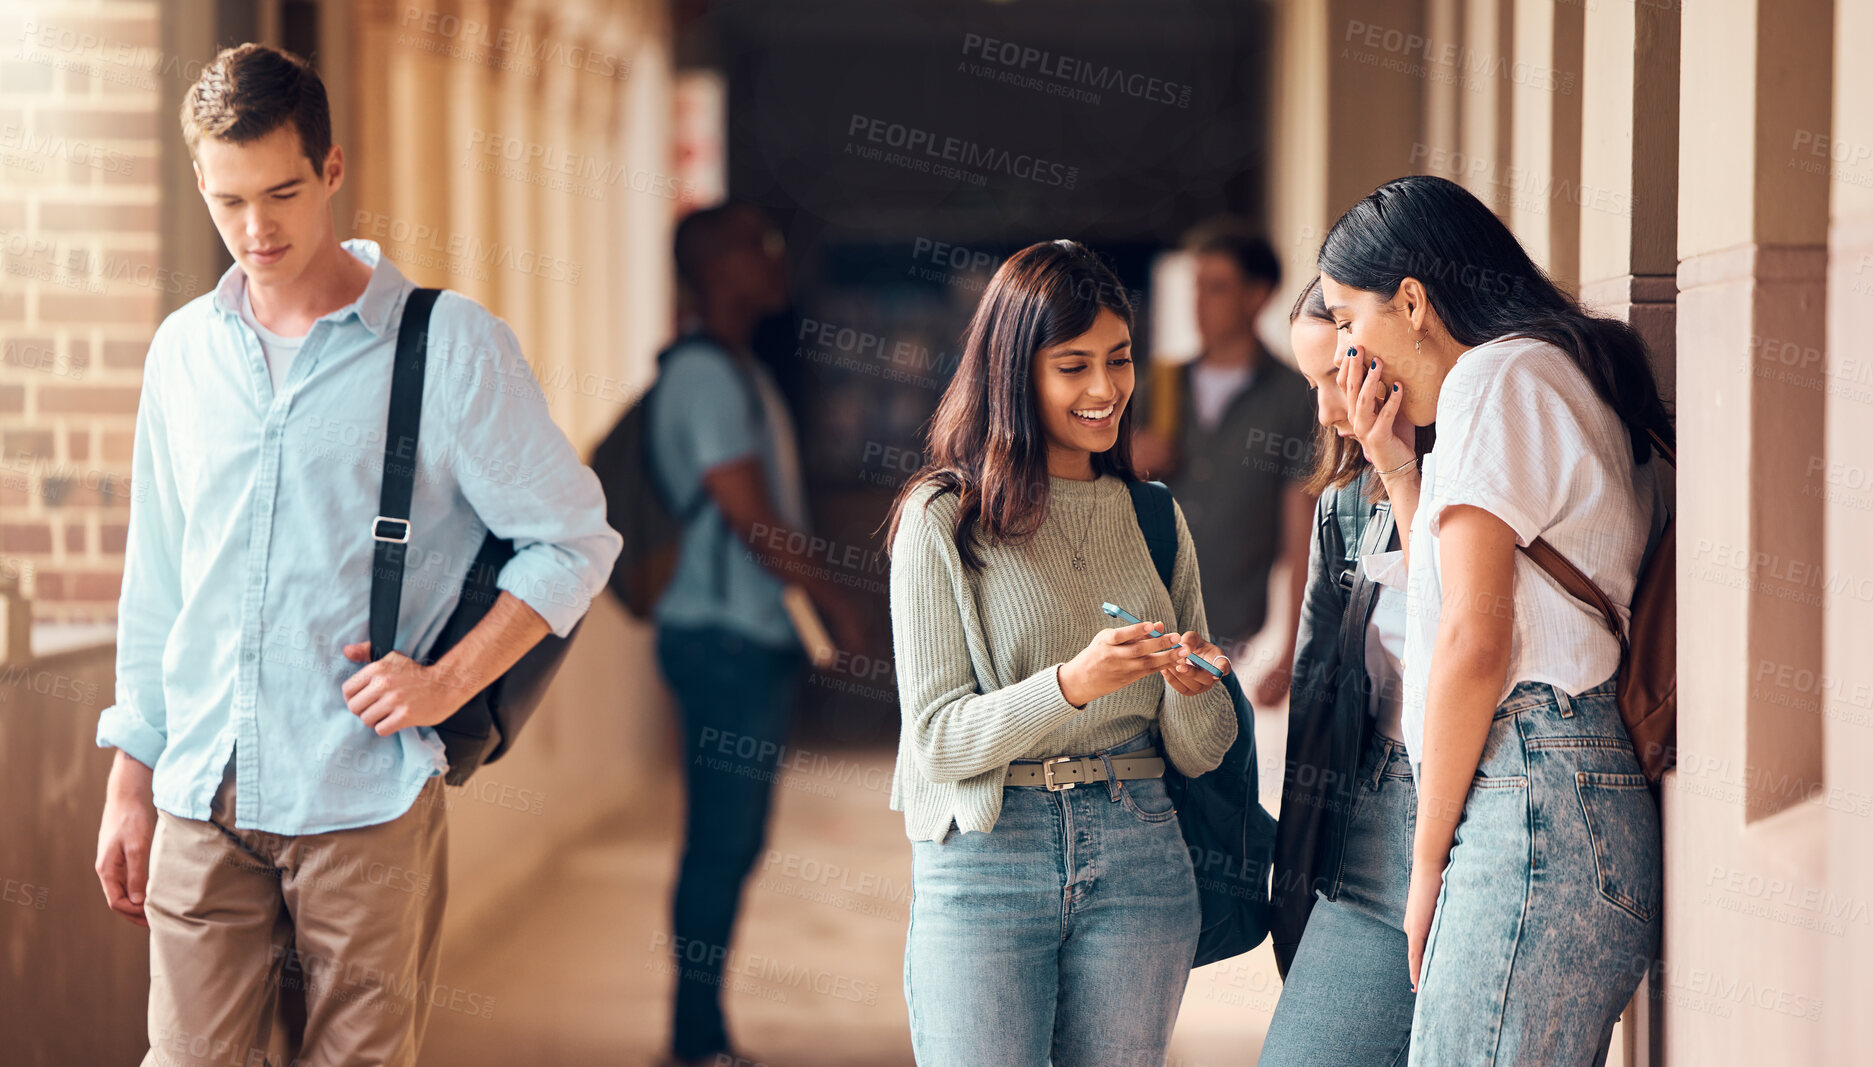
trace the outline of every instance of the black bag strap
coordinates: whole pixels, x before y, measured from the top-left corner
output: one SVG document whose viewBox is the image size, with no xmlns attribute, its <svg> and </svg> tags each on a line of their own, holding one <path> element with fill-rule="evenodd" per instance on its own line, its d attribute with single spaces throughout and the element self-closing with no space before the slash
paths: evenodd
<svg viewBox="0 0 1873 1067">
<path fill-rule="evenodd" d="M 1171 491 L 1163 483 L 1154 481 L 1131 481 L 1128 485 L 1138 526 L 1145 540 L 1155 569 L 1167 593 L 1171 590 L 1178 547 Z"/>
<path fill-rule="evenodd" d="M 411 532 L 410 519 L 431 313 L 440 290 L 415 288 L 405 301 L 396 341 L 387 418 L 380 504 L 371 532 L 374 543 L 369 625 L 372 661 L 379 659 L 394 649 L 407 547 Z"/>
<path fill-rule="evenodd" d="M 1155 568 L 1167 593 L 1171 591 L 1175 565 L 1179 550 L 1175 512 L 1172 493 L 1161 481 L 1133 481 L 1128 483 L 1137 523 L 1144 537 Z M 1239 722 L 1239 740 L 1242 724 L 1252 722 L 1252 710 L 1237 673 L 1232 667 L 1221 681 L 1236 708 Z M 1254 739 L 1252 729 L 1248 733 L 1249 759 L 1253 761 Z"/>
<path fill-rule="evenodd" d="M 1178 547 L 1171 493 L 1167 486 L 1158 481 L 1133 481 L 1128 484 L 1138 524 L 1145 540 L 1155 568 L 1167 592 L 1171 589 Z"/>
<path fill-rule="evenodd" d="M 1385 551 L 1394 537 L 1395 525 L 1388 501 L 1374 506 L 1366 498 L 1367 474 L 1340 490 L 1340 499 L 1352 498 L 1369 517 L 1362 519 L 1362 532 L 1357 546 L 1350 546 L 1348 561 L 1351 577 L 1347 583 L 1348 601 L 1342 619 L 1339 657 L 1342 664 L 1363 663 L 1367 629 L 1380 591 L 1380 584 L 1362 574 L 1362 558 Z"/>
<path fill-rule="evenodd" d="M 1366 479 L 1364 474 L 1337 490 L 1334 497 L 1334 521 L 1340 535 L 1341 545 L 1341 562 L 1336 577 L 1343 591 L 1350 593 L 1366 531 L 1369 510 L 1365 496 Z"/>
</svg>

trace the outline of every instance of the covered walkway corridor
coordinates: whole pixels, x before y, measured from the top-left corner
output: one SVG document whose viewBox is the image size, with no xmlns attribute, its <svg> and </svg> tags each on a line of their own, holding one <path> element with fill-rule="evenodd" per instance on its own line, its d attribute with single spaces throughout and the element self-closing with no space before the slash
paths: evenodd
<svg viewBox="0 0 1873 1067">
<path fill-rule="evenodd" d="M 146 1049 L 147 934 L 106 910 L 92 867 L 110 755 L 93 744 L 100 711 L 114 702 L 114 636 L 130 509 L 132 440 L 150 337 L 167 314 L 212 287 L 227 264 L 175 125 L 182 95 L 219 46 L 253 39 L 306 55 L 328 85 L 348 178 L 334 202 L 338 236 L 373 239 L 419 285 L 455 287 L 511 324 L 557 425 L 587 455 L 644 387 L 677 322 L 671 232 L 686 211 L 733 195 L 760 207 L 783 232 L 795 307 L 759 340 L 796 415 L 806 492 L 829 568 L 889 638 L 879 520 L 919 453 L 963 327 L 996 263 L 1028 242 L 1070 236 L 1098 250 L 1144 310 L 1135 351 L 1172 362 L 1192 354 L 1187 228 L 1226 212 L 1265 230 L 1286 275 L 1260 331 L 1272 358 L 1285 356 L 1287 310 L 1334 219 L 1379 183 L 1410 172 L 1448 176 L 1489 204 L 1557 283 L 1645 336 L 1678 424 L 1678 763 L 1660 787 L 1665 856 L 1662 955 L 1628 1011 L 1613 1061 L 1627 1067 L 1866 1063 L 1873 1025 L 1873 397 L 1873 5 L 1863 0 L 1078 0 L 937 3 L 833 0 L 19 0 L 0 4 L 0 813 L 0 1063 L 22 1067 L 119 1067 Z M 424 1064 L 434 1067 L 641 1065 L 664 1046 L 673 967 L 667 912 L 681 822 L 677 733 L 645 625 L 601 597 L 547 701 L 513 753 L 450 796 L 449 904 Z M 910 850 L 886 798 L 898 712 L 888 647 L 808 679 L 788 770 L 728 967 L 730 1024 L 753 1065 L 806 1067 L 910 1064 L 901 971 Z M 1191 977 L 1172 1067 L 1252 1064 L 1280 989 L 1267 947 Z M 1027 167 L 933 167 L 871 143 L 912 136 Z M 1259 721 L 1265 803 L 1278 795 L 1285 713 L 1271 706 Z M 1220 464 L 1260 462 L 1255 440 Z"/>
</svg>

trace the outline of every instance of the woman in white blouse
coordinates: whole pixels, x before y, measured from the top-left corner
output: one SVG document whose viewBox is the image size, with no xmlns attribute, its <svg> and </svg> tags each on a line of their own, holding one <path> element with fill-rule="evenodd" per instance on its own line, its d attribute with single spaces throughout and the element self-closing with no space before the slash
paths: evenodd
<svg viewBox="0 0 1873 1067">
<path fill-rule="evenodd" d="M 1405 930 L 1416 1000 L 1409 1061 L 1412 1065 L 1593 1064 L 1604 1062 L 1613 1024 L 1656 952 L 1660 928 L 1661 850 L 1657 810 L 1614 701 L 1621 650 L 1593 607 L 1575 600 L 1518 549 L 1542 537 L 1588 575 L 1622 611 L 1629 605 L 1655 516 L 1651 438 L 1673 439 L 1643 343 L 1625 323 L 1589 315 L 1550 282 L 1486 205 L 1449 180 L 1417 175 L 1387 183 L 1353 207 L 1330 230 L 1319 257 L 1326 307 L 1340 331 L 1341 380 L 1354 398 L 1351 421 L 1393 501 L 1409 569 L 1402 729 L 1419 787 Z M 1437 425 L 1436 447 L 1419 462 L 1411 447 L 1414 426 Z"/>
</svg>

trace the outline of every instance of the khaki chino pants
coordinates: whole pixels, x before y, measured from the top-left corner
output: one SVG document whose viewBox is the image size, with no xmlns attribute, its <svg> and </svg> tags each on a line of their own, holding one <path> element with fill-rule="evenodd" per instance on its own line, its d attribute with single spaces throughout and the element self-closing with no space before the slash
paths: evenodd
<svg viewBox="0 0 1873 1067">
<path fill-rule="evenodd" d="M 352 1065 L 414 1066 L 430 1007 L 446 893 L 446 821 L 441 776 L 430 778 L 407 813 L 385 824 L 295 837 L 234 828 L 234 780 L 231 766 L 213 801 L 209 821 L 195 821 L 159 811 L 151 858 L 145 909 L 150 928 L 149 1067 L 263 1067 L 269 1047 L 293 1049 L 298 1035 L 276 1043 L 272 1030 L 280 994 L 304 1004 L 303 1050 L 291 1063 L 302 1067 Z"/>
</svg>

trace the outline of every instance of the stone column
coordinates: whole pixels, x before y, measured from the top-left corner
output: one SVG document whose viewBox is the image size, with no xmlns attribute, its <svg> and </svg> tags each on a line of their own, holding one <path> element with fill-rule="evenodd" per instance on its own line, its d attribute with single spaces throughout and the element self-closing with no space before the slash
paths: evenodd
<svg viewBox="0 0 1873 1067">
<path fill-rule="evenodd" d="M 1325 5 L 1292 0 L 1282 5 L 1275 20 L 1280 68 L 1274 80 L 1273 169 L 1269 179 L 1272 231 L 1290 278 L 1310 277 L 1324 231 L 1351 205 L 1387 180 L 1424 168 L 1414 160 L 1414 149 L 1422 151 L 1425 87 L 1440 68 L 1436 53 L 1444 43 L 1430 38 L 1420 4 L 1390 4 L 1377 0 L 1333 0 Z"/>
<path fill-rule="evenodd" d="M 1510 62 L 1514 52 L 1512 32 L 1514 10 L 1510 0 L 1463 0 L 1461 53 L 1458 64 L 1464 93 L 1460 112 L 1461 150 L 1466 162 L 1460 176 L 1452 176 L 1506 219 L 1508 215 L 1508 189 L 1505 179 L 1509 168 L 1512 119 L 1507 81 L 1497 75 L 1497 64 Z"/>
<path fill-rule="evenodd" d="M 1590 307 L 1631 321 L 1648 343 L 1667 402 L 1675 395 L 1679 70 L 1680 24 L 1676 7 L 1591 4 L 1585 14 L 1581 170 L 1577 199 L 1580 215 L 1580 296 Z"/>
<path fill-rule="evenodd" d="M 1827 889 L 1822 718 L 1804 703 L 1803 681 L 1822 674 L 1822 600 L 1838 574 L 1866 572 L 1865 562 L 1831 559 L 1824 551 L 1821 501 L 1802 492 L 1804 473 L 1823 450 L 1828 401 L 1815 373 L 1823 345 L 1827 180 L 1800 167 L 1796 149 L 1829 131 L 1832 5 L 1825 0 L 1710 0 L 1683 6 L 1680 123 L 1678 378 L 1680 766 L 1665 788 L 1666 898 L 1663 962 L 1657 992 L 1669 1032 L 1669 1063 L 1824 1063 L 1822 1018 L 1851 1008 L 1826 990 L 1821 972 L 1831 938 L 1806 905 Z"/>
<path fill-rule="evenodd" d="M 1579 276 L 1578 251 L 1580 212 L 1573 198 L 1580 180 L 1582 27 L 1585 6 L 1544 0 L 1516 0 L 1512 29 L 1513 51 L 1509 62 L 1500 66 L 1498 77 L 1505 82 L 1513 118 L 1510 140 L 1511 166 L 1499 183 L 1508 186 L 1506 218 L 1534 260 L 1564 287 L 1573 288 Z"/>
<path fill-rule="evenodd" d="M 1822 499 L 1822 522 L 1829 570 L 1852 574 L 1852 580 L 1835 586 L 1827 596 L 1822 673 L 1831 681 L 1818 692 L 1826 749 L 1824 771 L 1829 790 L 1825 844 L 1828 876 L 1822 911 L 1837 916 L 1827 973 L 1826 1062 L 1846 1063 L 1864 1059 L 1873 1045 L 1873 1021 L 1861 1007 L 1873 1002 L 1873 918 L 1873 780 L 1873 664 L 1866 653 L 1873 647 L 1873 439 L 1873 229 L 1873 74 L 1864 61 L 1873 45 L 1873 9 L 1863 3 L 1836 4 L 1832 133 L 1826 144 L 1806 144 L 1797 154 L 1804 166 L 1824 169 L 1831 179 L 1826 342 L 1821 374 L 1826 394 L 1822 458 L 1808 462 L 1802 492 Z"/>
<path fill-rule="evenodd" d="M 1675 391 L 1675 342 L 1678 133 L 1679 19 L 1675 9 L 1606 4 L 1588 6 L 1583 23 L 1583 65 L 1580 89 L 1580 181 L 1570 194 L 1578 216 L 1581 298 L 1594 310 L 1628 320 L 1646 339 L 1660 385 L 1669 403 Z M 1663 1062 L 1665 1029 L 1653 994 L 1657 983 L 1649 977 L 1636 994 L 1624 1020 L 1620 1042 L 1629 1067 L 1646 1067 Z"/>
</svg>

